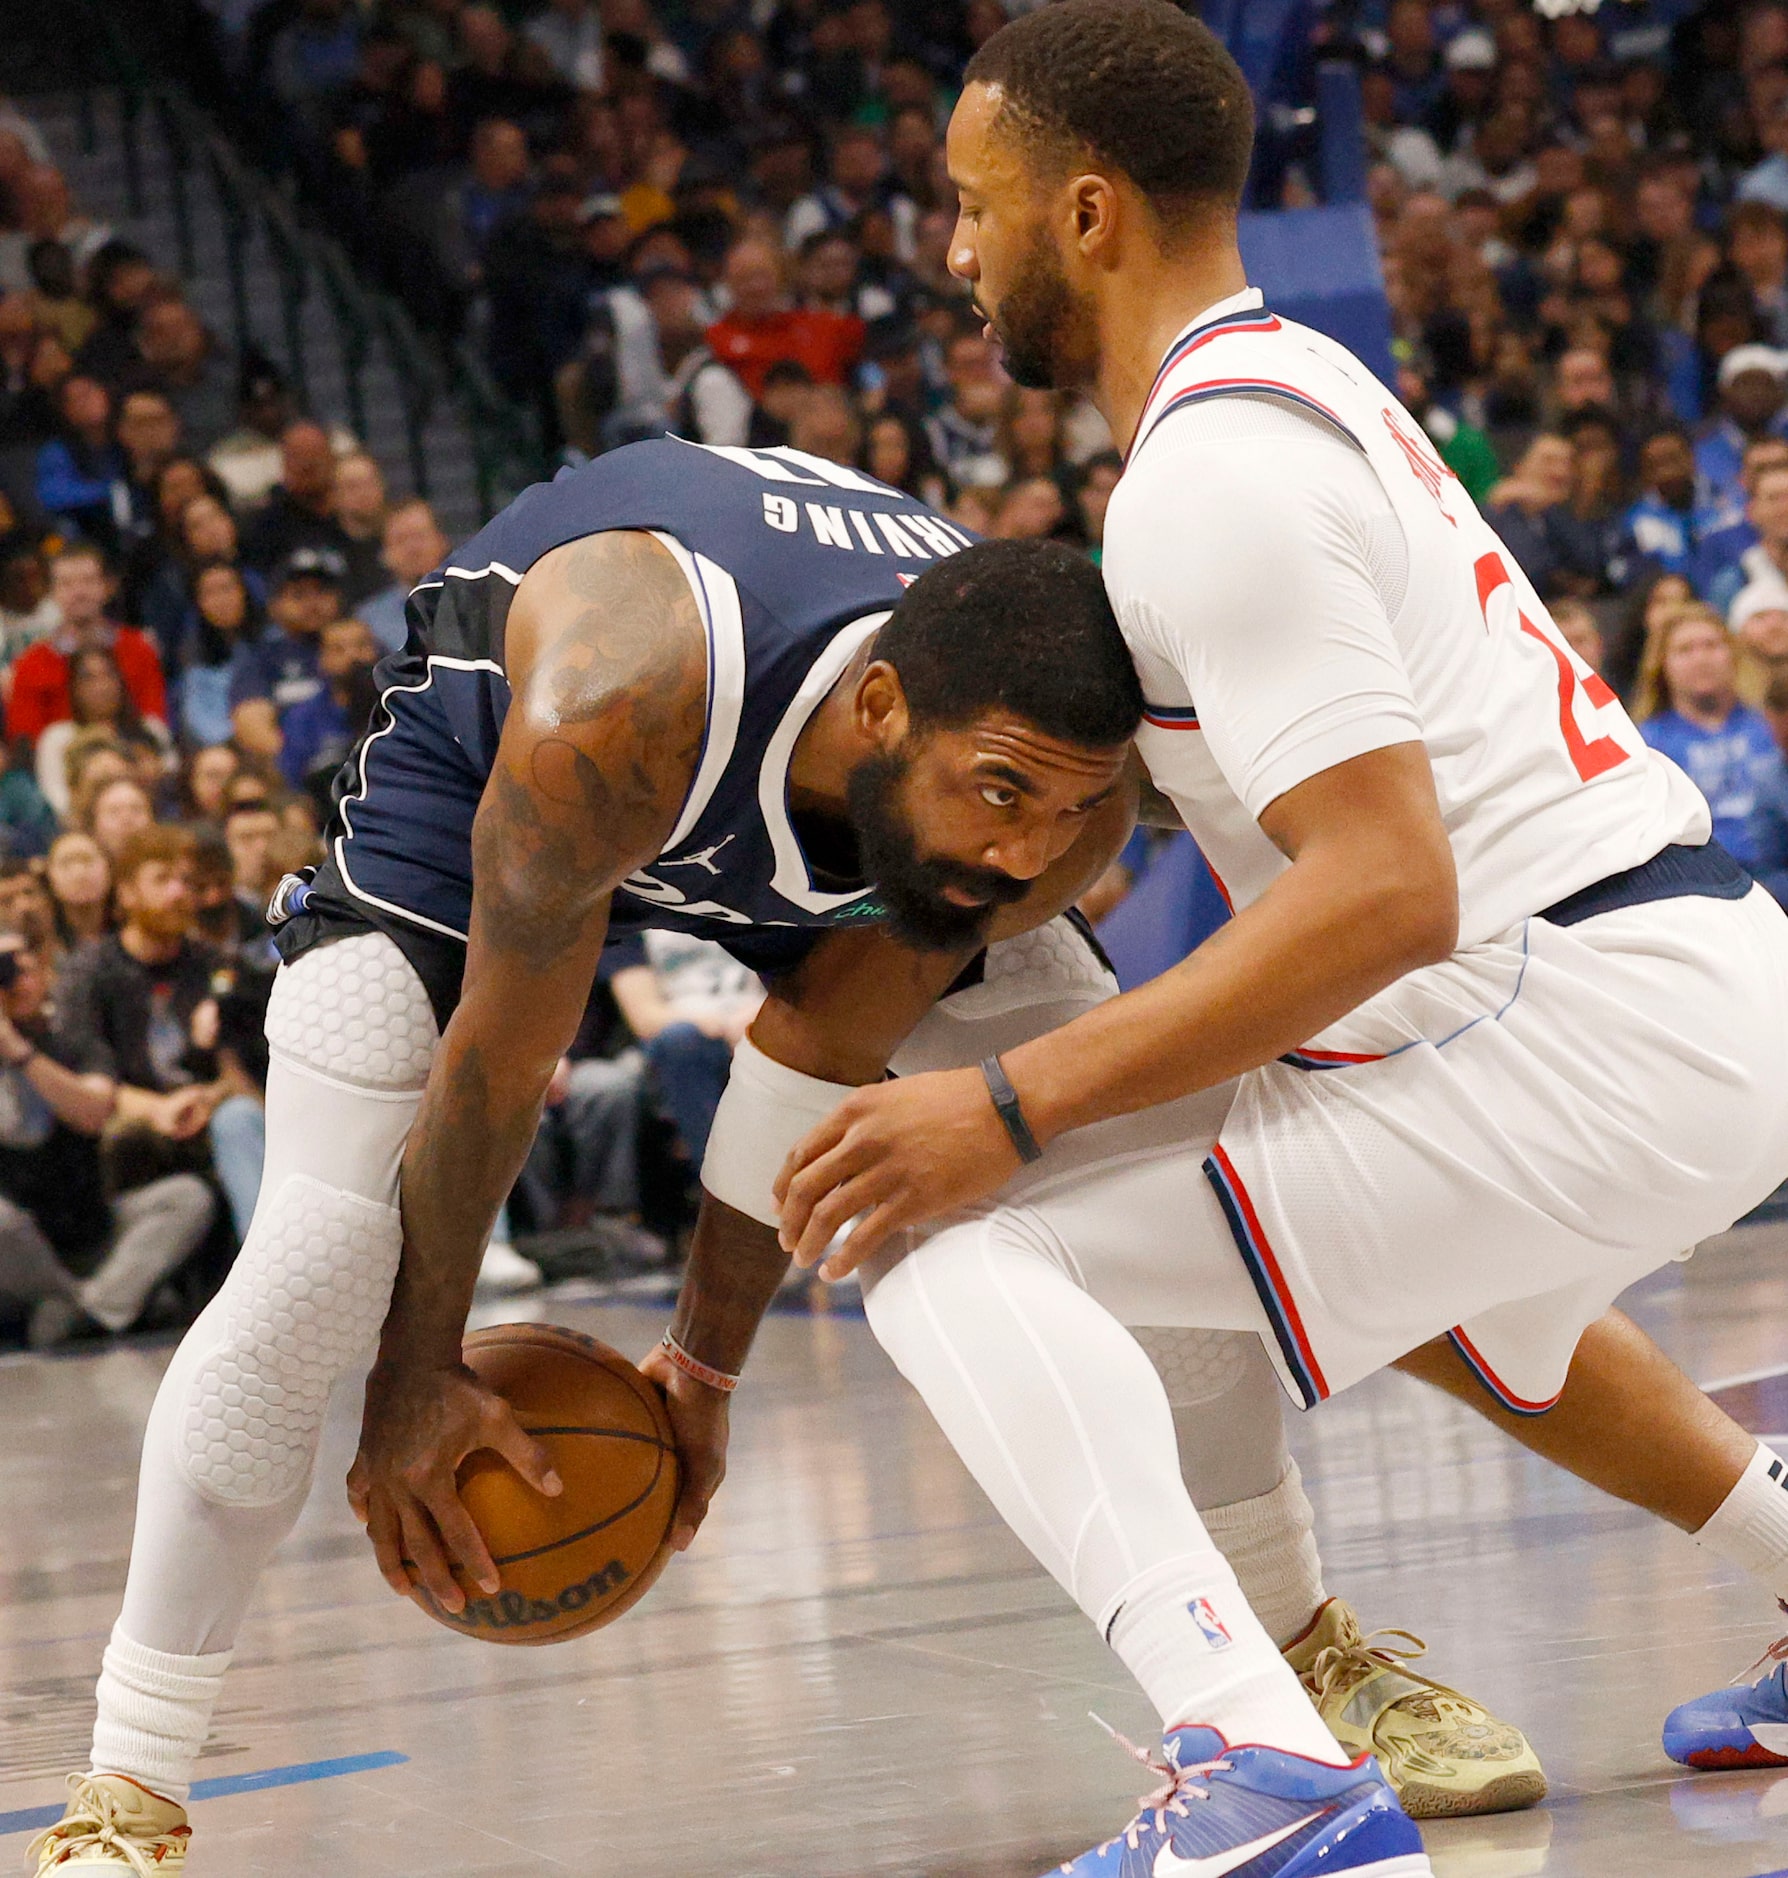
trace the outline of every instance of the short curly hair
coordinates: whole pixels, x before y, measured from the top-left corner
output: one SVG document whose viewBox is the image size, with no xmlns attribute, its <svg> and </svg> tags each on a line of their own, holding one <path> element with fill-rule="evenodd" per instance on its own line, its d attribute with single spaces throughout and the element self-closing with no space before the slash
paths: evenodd
<svg viewBox="0 0 1788 1878">
<path fill-rule="evenodd" d="M 1059 542 L 1014 539 L 980 541 L 927 570 L 909 589 L 875 637 L 874 655 L 894 666 L 913 722 L 920 731 L 968 726 L 987 711 L 1004 710 L 1063 742 L 1096 749 L 1114 748 L 1132 738 L 1142 718 L 1143 698 L 1135 667 L 1097 569 L 1087 557 Z"/>
<path fill-rule="evenodd" d="M 966 67 L 965 82 L 997 87 L 1003 95 L 1002 118 L 1059 161 L 1083 149 L 1112 164 L 1132 181 L 1170 228 L 1214 207 L 1233 212 L 1239 206 L 1252 156 L 1254 117 L 1252 97 L 1240 69 L 1214 33 L 1168 0 L 1058 0 L 1010 22 L 983 45 Z"/>
</svg>

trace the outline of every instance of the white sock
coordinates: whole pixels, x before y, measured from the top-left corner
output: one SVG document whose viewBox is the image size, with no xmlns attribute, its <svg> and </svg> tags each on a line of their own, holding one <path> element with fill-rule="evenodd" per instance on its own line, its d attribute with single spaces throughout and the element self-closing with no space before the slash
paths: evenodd
<svg viewBox="0 0 1788 1878">
<path fill-rule="evenodd" d="M 1230 1565 L 1250 1607 L 1281 1650 L 1303 1633 L 1327 1598 L 1313 1527 L 1313 1509 L 1303 1490 L 1298 1466 L 1288 1458 L 1285 1475 L 1271 1492 L 1235 1504 L 1204 1509 L 1201 1515 L 1212 1539 Z"/>
<path fill-rule="evenodd" d="M 1726 1561 L 1743 1569 L 1779 1599 L 1788 1599 L 1788 1463 L 1760 1442 L 1746 1469 L 1725 1500 L 1695 1536 L 1696 1542 Z"/>
<path fill-rule="evenodd" d="M 195 1656 L 173 1655 L 140 1646 L 115 1628 L 105 1653 L 98 1691 L 99 1709 L 94 1738 L 92 1772 L 125 1775 L 166 1799 L 183 1805 L 188 1797 L 195 1765 L 209 1732 L 211 1717 L 232 1652 Z"/>
<path fill-rule="evenodd" d="M 1170 1727 L 1191 1721 L 1218 1728 L 1230 1744 L 1263 1743 L 1333 1765 L 1346 1765 L 1350 1759 L 1306 1700 L 1300 1709 L 1288 1701 L 1289 1671 L 1279 1650 L 1241 1594 L 1233 1573 L 1213 1554 L 1208 1552 L 1158 1564 L 1124 1588 L 1104 1626 L 1109 1641 Z"/>
</svg>

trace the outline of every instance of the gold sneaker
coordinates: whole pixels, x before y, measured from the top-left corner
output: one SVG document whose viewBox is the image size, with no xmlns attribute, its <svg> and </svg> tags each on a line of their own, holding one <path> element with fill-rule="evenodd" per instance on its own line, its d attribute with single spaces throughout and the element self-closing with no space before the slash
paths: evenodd
<svg viewBox="0 0 1788 1878">
<path fill-rule="evenodd" d="M 53 1871 L 60 1878 L 104 1869 L 115 1877 L 127 1873 L 143 1878 L 173 1878 L 184 1872 L 190 1831 L 185 1810 L 124 1776 L 72 1774 L 67 1778 L 71 1796 L 63 1819 L 37 1835 L 26 1849 L 38 1878 Z"/>
<path fill-rule="evenodd" d="M 1522 1733 L 1470 1698 L 1411 1669 L 1410 1660 L 1426 1651 L 1424 1642 L 1405 1631 L 1383 1630 L 1363 1636 L 1356 1616 L 1346 1603 L 1333 1597 L 1322 1606 L 1308 1629 L 1283 1650 L 1329 1728 L 1351 1753 L 1372 1752 L 1407 1813 L 1417 1820 L 1520 1810 L 1535 1806 L 1548 1787 L 1540 1763 Z"/>
</svg>

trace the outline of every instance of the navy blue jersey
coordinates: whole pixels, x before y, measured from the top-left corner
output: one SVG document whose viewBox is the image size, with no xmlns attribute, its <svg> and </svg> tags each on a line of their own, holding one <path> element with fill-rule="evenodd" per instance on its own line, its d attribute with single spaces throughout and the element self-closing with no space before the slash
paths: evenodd
<svg viewBox="0 0 1788 1878">
<path fill-rule="evenodd" d="M 667 438 L 630 446 L 526 491 L 410 595 L 408 644 L 378 667 L 382 702 L 365 741 L 337 778 L 328 856 L 311 897 L 385 922 L 385 915 L 456 940 L 467 933 L 472 893 L 471 830 L 511 699 L 504 658 L 504 626 L 516 586 L 549 550 L 603 530 L 651 530 L 679 560 L 705 621 L 710 653 L 706 729 L 693 785 L 662 854 L 615 892 L 610 924 L 617 933 L 653 927 L 725 939 L 745 928 L 825 928 L 880 916 L 871 890 L 827 891 L 814 880 L 788 817 L 786 775 L 798 735 L 851 659 L 924 567 L 968 544 L 971 537 L 912 498 L 833 464 L 792 451 L 713 448 Z"/>
</svg>

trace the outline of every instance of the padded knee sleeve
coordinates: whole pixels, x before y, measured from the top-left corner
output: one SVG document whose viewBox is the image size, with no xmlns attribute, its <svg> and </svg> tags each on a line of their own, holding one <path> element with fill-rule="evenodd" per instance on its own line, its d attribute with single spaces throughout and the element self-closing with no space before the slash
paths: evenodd
<svg viewBox="0 0 1788 1878">
<path fill-rule="evenodd" d="M 385 1091 L 414 1091 L 424 1087 L 439 1033 L 426 990 L 414 968 L 388 934 L 363 933 L 314 949 L 280 970 L 267 1008 L 266 1033 L 271 1051 L 298 1065 L 347 1084 Z"/>
<path fill-rule="evenodd" d="M 980 981 L 938 1002 L 893 1056 L 891 1068 L 899 1075 L 968 1066 L 1047 1032 L 1116 994 L 1117 984 L 1083 933 L 1065 917 L 987 948 Z"/>
<path fill-rule="evenodd" d="M 1274 1490 L 1285 1476 L 1290 1460 L 1284 1429 L 1283 1394 L 1259 1337 L 1250 1332 L 1148 1327 L 1133 1333 L 1160 1373 L 1172 1407 L 1183 1478 L 1199 1511 L 1251 1500 Z"/>
<path fill-rule="evenodd" d="M 262 1206 L 220 1297 L 223 1335 L 193 1368 L 177 1428 L 179 1463 L 199 1493 L 217 1504 L 258 1508 L 285 1500 L 307 1484 L 330 1391 L 355 1357 L 376 1338 L 386 1313 L 402 1247 L 399 1210 L 347 1193 L 309 1176 L 292 1174 Z"/>
<path fill-rule="evenodd" d="M 1224 1396 L 1241 1381 L 1249 1357 L 1249 1344 L 1258 1348 L 1259 1339 L 1246 1332 L 1191 1328 L 1135 1327 L 1133 1333 L 1160 1375 L 1170 1403 L 1175 1409 L 1194 1407 Z"/>
</svg>

